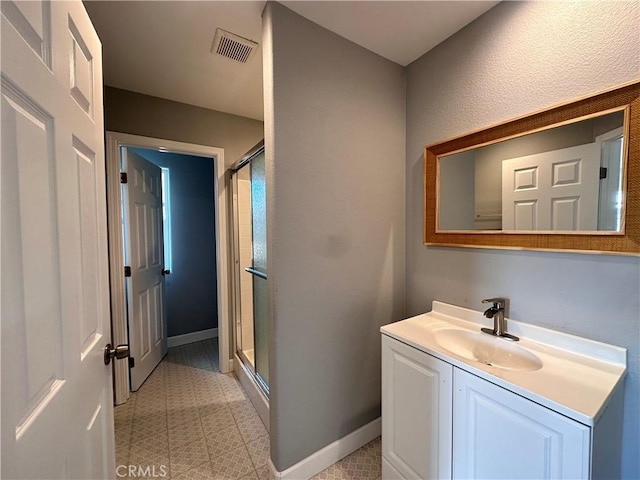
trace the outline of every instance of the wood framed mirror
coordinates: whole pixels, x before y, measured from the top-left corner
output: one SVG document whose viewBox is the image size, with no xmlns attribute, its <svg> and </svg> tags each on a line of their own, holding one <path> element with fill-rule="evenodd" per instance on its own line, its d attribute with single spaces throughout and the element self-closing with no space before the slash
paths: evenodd
<svg viewBox="0 0 640 480">
<path fill-rule="evenodd" d="M 640 255 L 640 80 L 472 133 L 424 147 L 424 244 L 429 245 L 563 251 L 632 255 Z"/>
</svg>

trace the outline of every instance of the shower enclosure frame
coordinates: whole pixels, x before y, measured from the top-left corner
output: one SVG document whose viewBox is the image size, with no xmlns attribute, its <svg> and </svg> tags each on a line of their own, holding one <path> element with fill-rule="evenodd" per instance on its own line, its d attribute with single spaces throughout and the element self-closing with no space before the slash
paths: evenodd
<svg viewBox="0 0 640 480">
<path fill-rule="evenodd" d="M 251 315 L 253 332 L 254 362 L 251 362 L 238 343 L 238 336 L 242 334 L 242 297 L 242 276 L 245 271 L 252 275 L 252 293 L 257 278 L 266 281 L 266 274 L 253 268 L 253 263 L 248 266 L 243 264 L 241 259 L 239 197 L 239 172 L 244 168 L 249 168 L 253 160 L 264 154 L 264 142 L 261 141 L 230 169 L 229 181 L 230 185 L 229 191 L 231 196 L 231 246 L 233 262 L 232 267 L 233 290 L 232 303 L 232 329 L 233 333 L 232 342 L 234 354 L 234 370 L 257 410 L 264 424 L 269 428 L 269 388 L 258 373 L 258 367 L 256 355 L 255 320 L 255 307 L 252 302 L 252 310 Z"/>
</svg>

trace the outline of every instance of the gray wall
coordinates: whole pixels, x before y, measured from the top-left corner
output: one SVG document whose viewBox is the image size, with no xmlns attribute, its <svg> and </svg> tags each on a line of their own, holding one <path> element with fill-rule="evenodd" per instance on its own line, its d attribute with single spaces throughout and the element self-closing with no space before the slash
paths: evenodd
<svg viewBox="0 0 640 480">
<path fill-rule="evenodd" d="M 150 96 L 110 87 L 105 87 L 104 97 L 105 117 L 105 130 L 223 148 L 225 164 L 230 166 L 237 161 L 263 138 L 263 125 L 260 121 Z"/>
<path fill-rule="evenodd" d="M 215 246 L 214 179 L 213 160 L 209 158 L 161 152 L 144 149 L 131 149 L 153 163 L 161 167 L 168 167 L 170 171 L 170 192 L 172 255 L 171 275 L 165 277 L 165 285 L 167 324 L 169 337 L 218 327 L 217 310 L 217 288 Z"/>
<path fill-rule="evenodd" d="M 629 372 L 626 381 L 623 445 L 623 478 L 640 478 L 640 417 L 640 258 L 572 254 L 426 247 L 422 244 L 422 146 L 455 136 L 638 78 L 640 74 L 640 13 L 636 2 L 504 2 L 410 65 L 407 71 L 407 142 L 406 161 L 407 255 L 406 268 L 407 314 L 412 315 L 429 310 L 431 301 L 435 299 L 477 309 L 481 299 L 490 296 L 505 296 L 511 299 L 511 318 L 629 348 Z"/>
<path fill-rule="evenodd" d="M 380 326 L 402 317 L 404 300 L 404 188 L 405 82 L 404 69 L 300 17 L 280 4 L 268 3 L 264 14 L 265 122 L 267 162 L 268 247 L 270 330 L 270 386 L 271 458 L 280 472 L 311 454 L 380 416 Z"/>
<path fill-rule="evenodd" d="M 466 151 L 450 156 L 439 162 L 438 173 L 439 182 L 438 223 L 437 228 L 444 230 L 469 230 L 474 228 L 475 198 L 476 167 L 474 151 Z"/>
</svg>

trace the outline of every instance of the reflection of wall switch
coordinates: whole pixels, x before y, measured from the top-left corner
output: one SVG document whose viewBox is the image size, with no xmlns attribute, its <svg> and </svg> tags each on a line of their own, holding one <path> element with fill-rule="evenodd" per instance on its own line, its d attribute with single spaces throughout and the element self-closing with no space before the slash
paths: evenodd
<svg viewBox="0 0 640 480">
<path fill-rule="evenodd" d="M 606 179 L 607 177 L 607 168 L 605 167 L 600 167 L 600 172 L 599 179 Z"/>
</svg>

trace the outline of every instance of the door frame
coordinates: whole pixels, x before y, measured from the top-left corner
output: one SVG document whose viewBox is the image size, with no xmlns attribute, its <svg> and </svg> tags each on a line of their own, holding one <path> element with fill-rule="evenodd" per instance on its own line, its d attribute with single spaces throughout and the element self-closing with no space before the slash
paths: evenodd
<svg viewBox="0 0 640 480">
<path fill-rule="evenodd" d="M 217 302 L 220 355 L 220 369 L 222 373 L 230 372 L 233 367 L 230 357 L 230 338 L 229 263 L 226 175 L 224 160 L 224 150 L 220 148 L 110 131 L 106 131 L 106 170 L 110 287 L 112 340 L 115 345 L 128 342 L 126 315 L 125 281 L 123 272 L 124 257 L 121 216 L 122 212 L 120 173 L 120 147 L 144 148 L 175 153 L 207 157 L 213 159 L 215 176 L 214 185 L 214 206 L 216 238 L 215 246 L 216 258 Z M 114 372 L 114 398 L 116 406 L 128 400 L 130 393 L 128 362 L 117 362 Z"/>
</svg>

